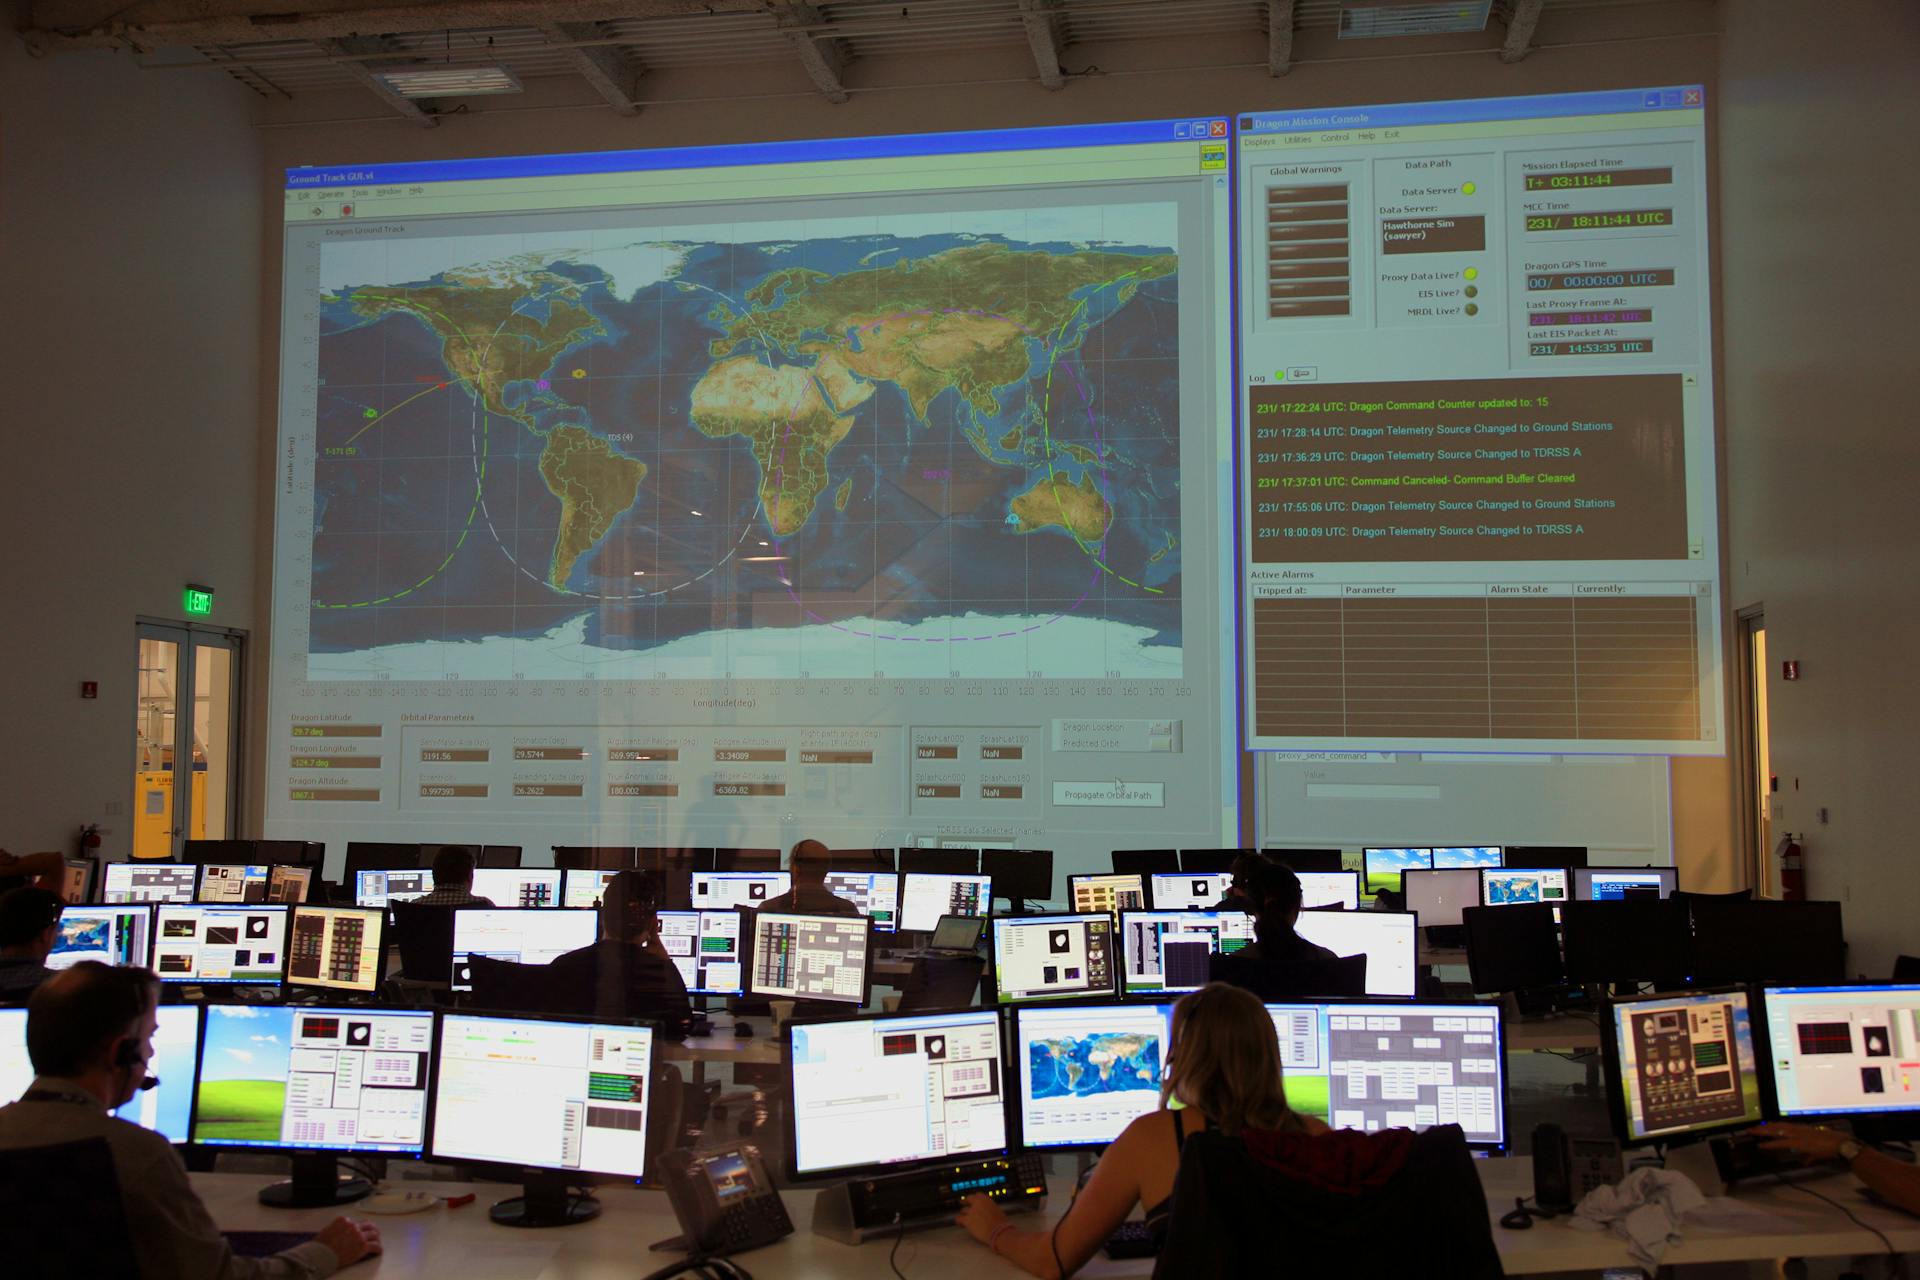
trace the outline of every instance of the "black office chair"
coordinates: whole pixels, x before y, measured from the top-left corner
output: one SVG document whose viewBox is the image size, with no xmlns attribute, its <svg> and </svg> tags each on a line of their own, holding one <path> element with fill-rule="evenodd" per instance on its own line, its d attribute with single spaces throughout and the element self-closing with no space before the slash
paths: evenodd
<svg viewBox="0 0 1920 1280">
<path fill-rule="evenodd" d="M 970 1009 L 975 1006 L 985 960 L 977 956 L 924 957 L 916 961 L 907 979 L 895 1012 L 902 1014 Z"/>
<path fill-rule="evenodd" d="M 474 954 L 462 962 L 470 981 L 469 1007 L 502 1012 L 539 1014 L 576 1012 L 554 1006 L 561 1002 L 548 981 L 546 966 L 522 964 Z"/>
<path fill-rule="evenodd" d="M 394 942 L 400 953 L 401 972 L 395 983 L 403 990 L 410 989 L 430 993 L 450 989 L 455 907 L 396 901 L 389 906 Z"/>
<path fill-rule="evenodd" d="M 139 1276 L 141 1268 L 129 1231 L 112 1154 L 105 1138 L 96 1137 L 58 1145 L 0 1150 L 0 1205 L 5 1205 L 10 1227 L 7 1233 L 6 1273 L 11 1280 L 66 1280 L 81 1276 Z"/>
</svg>

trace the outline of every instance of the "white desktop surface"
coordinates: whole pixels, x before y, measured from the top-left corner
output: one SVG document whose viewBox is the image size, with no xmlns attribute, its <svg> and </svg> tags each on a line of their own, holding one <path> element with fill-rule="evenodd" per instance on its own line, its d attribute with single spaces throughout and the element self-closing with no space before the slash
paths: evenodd
<svg viewBox="0 0 1920 1280">
<path fill-rule="evenodd" d="M 231 1230 L 313 1231 L 341 1212 L 379 1224 L 386 1253 L 342 1274 L 354 1277 L 457 1277 L 468 1280 L 633 1280 L 678 1256 L 648 1252 L 646 1246 L 679 1230 L 663 1191 L 600 1187 L 601 1217 L 582 1226 L 522 1231 L 492 1224 L 486 1210 L 492 1202 L 518 1193 L 510 1183 L 468 1184 L 391 1180 L 388 1188 L 446 1195 L 476 1193 L 476 1201 L 460 1209 L 437 1208 L 405 1216 L 372 1215 L 351 1204 L 343 1209 L 278 1210 L 259 1205 L 255 1193 L 273 1177 L 251 1174 L 194 1174 L 191 1179 L 220 1228 Z M 1880 1253 L 1881 1243 L 1831 1207 L 1787 1187 L 1766 1186 L 1741 1190 L 1735 1199 L 1757 1211 L 1736 1230 L 1686 1226 L 1682 1242 L 1668 1251 L 1664 1263 L 1674 1265 Z M 815 1190 L 781 1192 L 796 1233 L 779 1243 L 741 1256 L 742 1264 L 760 1276 L 789 1280 L 858 1280 L 892 1276 L 887 1257 L 891 1239 L 850 1247 L 810 1232 Z M 1521 1231 L 1492 1229 L 1507 1275 L 1632 1266 L 1624 1243 L 1608 1234 L 1575 1231 L 1560 1217 Z M 909 1280 L 971 1280 L 1024 1274 L 953 1226 L 907 1234 L 897 1259 Z M 1901 1252 L 1920 1252 L 1920 1220 L 1867 1203 L 1850 1177 L 1829 1177 L 1810 1184 L 1889 1236 Z M 1477 1161 L 1493 1220 L 1512 1207 L 1514 1196 L 1533 1193 L 1530 1158 Z M 1071 1179 L 1050 1177 L 1047 1208 L 1014 1219 L 1023 1228 L 1054 1221 L 1071 1199 Z M 1153 1259 L 1115 1263 L 1100 1253 L 1078 1274 L 1096 1279 L 1151 1275 Z"/>
</svg>

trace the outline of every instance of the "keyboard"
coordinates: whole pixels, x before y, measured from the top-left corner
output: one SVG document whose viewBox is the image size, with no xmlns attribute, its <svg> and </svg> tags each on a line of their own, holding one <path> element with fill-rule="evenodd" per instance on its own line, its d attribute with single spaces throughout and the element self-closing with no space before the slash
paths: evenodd
<svg viewBox="0 0 1920 1280">
<path fill-rule="evenodd" d="M 1124 1222 L 1107 1238 L 1104 1247 L 1109 1259 L 1120 1260 L 1144 1258 L 1158 1256 L 1160 1244 L 1155 1239 L 1146 1222 L 1141 1219 Z"/>
<path fill-rule="evenodd" d="M 222 1232 L 236 1256 L 251 1258 L 261 1258 L 271 1256 L 315 1239 L 315 1233 L 291 1231 L 244 1230 Z"/>
</svg>

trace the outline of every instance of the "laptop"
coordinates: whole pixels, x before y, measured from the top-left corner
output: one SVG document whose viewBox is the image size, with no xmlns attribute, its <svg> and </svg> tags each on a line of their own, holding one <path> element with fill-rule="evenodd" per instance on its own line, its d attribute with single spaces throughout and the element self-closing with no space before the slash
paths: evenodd
<svg viewBox="0 0 1920 1280">
<path fill-rule="evenodd" d="M 985 921 L 984 917 L 944 914 L 939 918 L 924 947 L 907 950 L 895 953 L 905 957 L 932 957 L 973 954 L 977 948 Z"/>
</svg>

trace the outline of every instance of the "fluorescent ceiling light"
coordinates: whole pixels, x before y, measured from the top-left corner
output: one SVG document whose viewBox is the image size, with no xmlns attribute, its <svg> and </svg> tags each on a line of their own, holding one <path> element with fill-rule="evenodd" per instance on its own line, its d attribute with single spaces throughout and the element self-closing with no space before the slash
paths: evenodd
<svg viewBox="0 0 1920 1280">
<path fill-rule="evenodd" d="M 522 92 L 522 85 L 509 71 L 497 65 L 452 66 L 441 64 L 421 67 L 378 69 L 373 73 L 396 92 L 410 98 L 458 97 Z"/>
<path fill-rule="evenodd" d="M 1338 38 L 1378 38 L 1483 31 L 1487 25 L 1492 0 L 1416 0 L 1402 3 L 1347 3 L 1341 8 Z"/>
</svg>

